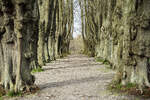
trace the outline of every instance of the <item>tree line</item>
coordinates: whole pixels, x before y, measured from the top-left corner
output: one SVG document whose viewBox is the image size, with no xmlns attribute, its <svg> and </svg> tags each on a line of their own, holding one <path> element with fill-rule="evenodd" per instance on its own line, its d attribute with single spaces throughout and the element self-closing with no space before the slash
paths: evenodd
<svg viewBox="0 0 150 100">
<path fill-rule="evenodd" d="M 146 86 L 150 87 L 150 32 L 150 1 L 148 0 L 78 0 L 80 4 L 81 9 L 82 29 L 82 34 L 84 42 L 84 52 L 89 55 L 91 56 L 95 56 L 105 60 L 109 61 L 112 67 L 117 69 L 117 73 L 114 80 L 118 83 L 124 85 L 128 84 L 129 83 L 134 83 L 138 85 L 141 90 L 142 90 L 142 88 Z"/>
<path fill-rule="evenodd" d="M 34 85 L 35 78 L 31 73 L 31 69 L 37 69 L 38 67 L 42 67 L 45 63 L 55 59 L 64 55 L 65 54 L 69 53 L 69 45 L 72 38 L 73 28 L 73 0 L 0 0 L 0 83 L 6 91 L 13 91 L 17 92 L 20 91 L 24 91 L 28 89 Z"/>
</svg>

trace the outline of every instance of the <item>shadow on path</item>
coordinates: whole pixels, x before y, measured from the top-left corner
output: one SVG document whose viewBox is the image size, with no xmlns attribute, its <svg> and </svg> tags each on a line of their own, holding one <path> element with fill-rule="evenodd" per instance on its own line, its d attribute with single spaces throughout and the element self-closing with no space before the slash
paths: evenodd
<svg viewBox="0 0 150 100">
<path fill-rule="evenodd" d="M 101 65 L 99 64 L 86 64 L 78 65 L 78 64 L 73 66 L 71 65 L 70 67 L 70 65 L 63 67 L 59 67 L 53 68 L 55 67 L 49 68 L 42 68 L 45 70 L 51 70 L 60 69 L 64 69 L 77 68 L 85 68 L 90 66 L 93 67 L 91 66 Z"/>
<path fill-rule="evenodd" d="M 40 86 L 41 90 L 43 90 L 47 88 L 60 87 L 62 87 L 68 85 L 79 84 L 89 82 L 97 81 L 101 80 L 106 81 L 104 80 L 109 80 L 113 77 L 109 75 L 107 76 L 106 74 L 105 79 L 101 78 L 104 77 L 100 75 L 98 76 L 85 78 L 73 80 L 68 80 L 60 82 L 56 82 L 48 83 L 41 85 Z"/>
</svg>

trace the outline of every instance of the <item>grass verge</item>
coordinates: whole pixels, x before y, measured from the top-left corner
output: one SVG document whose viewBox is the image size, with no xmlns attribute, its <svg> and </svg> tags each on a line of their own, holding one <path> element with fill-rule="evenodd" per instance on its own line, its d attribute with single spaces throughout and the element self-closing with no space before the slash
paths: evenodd
<svg viewBox="0 0 150 100">
<path fill-rule="evenodd" d="M 96 62 L 102 62 L 102 64 L 105 60 L 101 58 L 97 57 L 99 58 L 96 58 Z"/>
<path fill-rule="evenodd" d="M 23 96 L 22 95 L 22 93 L 20 92 L 9 91 L 6 95 L 6 96 L 11 97 Z"/>
<path fill-rule="evenodd" d="M 137 85 L 132 83 L 128 83 L 127 85 L 122 85 L 117 83 L 113 83 L 109 85 L 108 88 L 109 90 L 119 92 L 126 92 L 134 88 L 137 88 Z"/>
<path fill-rule="evenodd" d="M 97 57 L 96 60 L 96 62 L 100 62 L 105 65 L 111 65 L 111 63 L 107 60 L 100 57 Z"/>
<path fill-rule="evenodd" d="M 121 94 L 119 93 L 123 94 L 132 95 L 144 98 L 150 98 L 150 87 L 147 87 L 143 88 L 143 92 L 141 95 L 141 91 L 138 89 L 138 85 L 137 84 L 129 83 L 125 85 L 117 84 L 119 83 L 112 82 L 112 83 L 108 85 L 107 89 L 111 91 L 112 93 L 116 93 Z"/>
<path fill-rule="evenodd" d="M 25 89 L 27 90 L 20 92 L 22 91 L 18 92 L 13 91 L 9 91 L 4 95 L 0 96 L 0 100 L 6 99 L 4 100 L 6 100 L 10 98 L 17 97 L 22 97 L 26 95 L 34 94 L 38 92 L 40 90 L 38 86 L 34 85 L 32 86 L 28 89 Z"/>
<path fill-rule="evenodd" d="M 40 67 L 36 68 L 38 69 L 34 69 L 30 72 L 32 73 L 43 72 L 45 70 Z"/>
</svg>

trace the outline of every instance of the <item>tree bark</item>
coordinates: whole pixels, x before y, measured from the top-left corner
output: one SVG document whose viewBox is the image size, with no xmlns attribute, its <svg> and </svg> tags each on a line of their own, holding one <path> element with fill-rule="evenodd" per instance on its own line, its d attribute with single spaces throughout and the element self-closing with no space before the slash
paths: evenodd
<svg viewBox="0 0 150 100">
<path fill-rule="evenodd" d="M 101 57 L 104 59 L 108 60 L 112 64 L 114 68 L 117 68 L 119 74 L 115 76 L 118 77 L 117 81 L 119 82 L 124 85 L 130 83 L 134 83 L 138 84 L 141 89 L 144 86 L 150 86 L 149 81 L 150 81 L 149 74 L 149 62 L 150 57 L 149 55 L 150 53 L 148 49 L 150 49 L 148 45 L 150 44 L 150 34 L 149 36 L 150 30 L 150 22 L 149 24 L 150 18 L 150 11 L 147 9 L 150 9 L 150 1 L 148 0 L 128 0 L 124 1 L 114 0 L 102 0 L 88 1 L 84 0 L 84 1 L 79 0 L 80 2 L 80 6 L 83 5 L 81 9 L 82 15 L 82 23 L 85 22 L 82 25 L 82 29 L 86 30 L 82 32 L 84 40 L 85 49 L 89 52 L 94 51 L 97 57 Z M 83 17 L 84 14 L 84 19 Z"/>
<path fill-rule="evenodd" d="M 0 83 L 5 87 L 3 88 L 7 91 L 14 91 L 16 92 L 25 90 L 34 84 L 34 80 L 35 80 L 33 75 L 31 75 L 31 67 L 30 65 L 32 56 L 28 57 L 29 52 L 33 52 L 31 48 L 30 50 L 31 33 L 34 33 L 31 27 L 30 28 L 32 20 L 34 23 L 34 18 L 32 12 L 34 7 L 34 3 L 36 3 L 31 0 L 27 2 L 23 1 L 24 0 L 19 1 L 5 0 L 1 0 L 0 3 L 2 8 L 0 11 L 2 13 L 0 17 L 2 22 L 0 25 L 0 56 L 0 75 L 1 78 Z M 32 59 L 36 61 L 38 60 L 34 59 Z"/>
</svg>

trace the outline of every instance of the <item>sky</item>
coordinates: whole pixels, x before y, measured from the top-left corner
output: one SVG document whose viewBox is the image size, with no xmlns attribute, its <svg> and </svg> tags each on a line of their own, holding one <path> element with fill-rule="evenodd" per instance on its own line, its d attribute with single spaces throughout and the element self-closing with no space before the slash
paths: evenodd
<svg viewBox="0 0 150 100">
<path fill-rule="evenodd" d="M 79 0 L 74 0 L 74 29 L 73 36 L 74 38 L 81 34 L 82 29 L 81 31 L 82 28 L 81 23 L 81 19 L 80 15 L 81 17 L 81 12 L 80 7 L 78 2 L 77 1 Z"/>
</svg>

